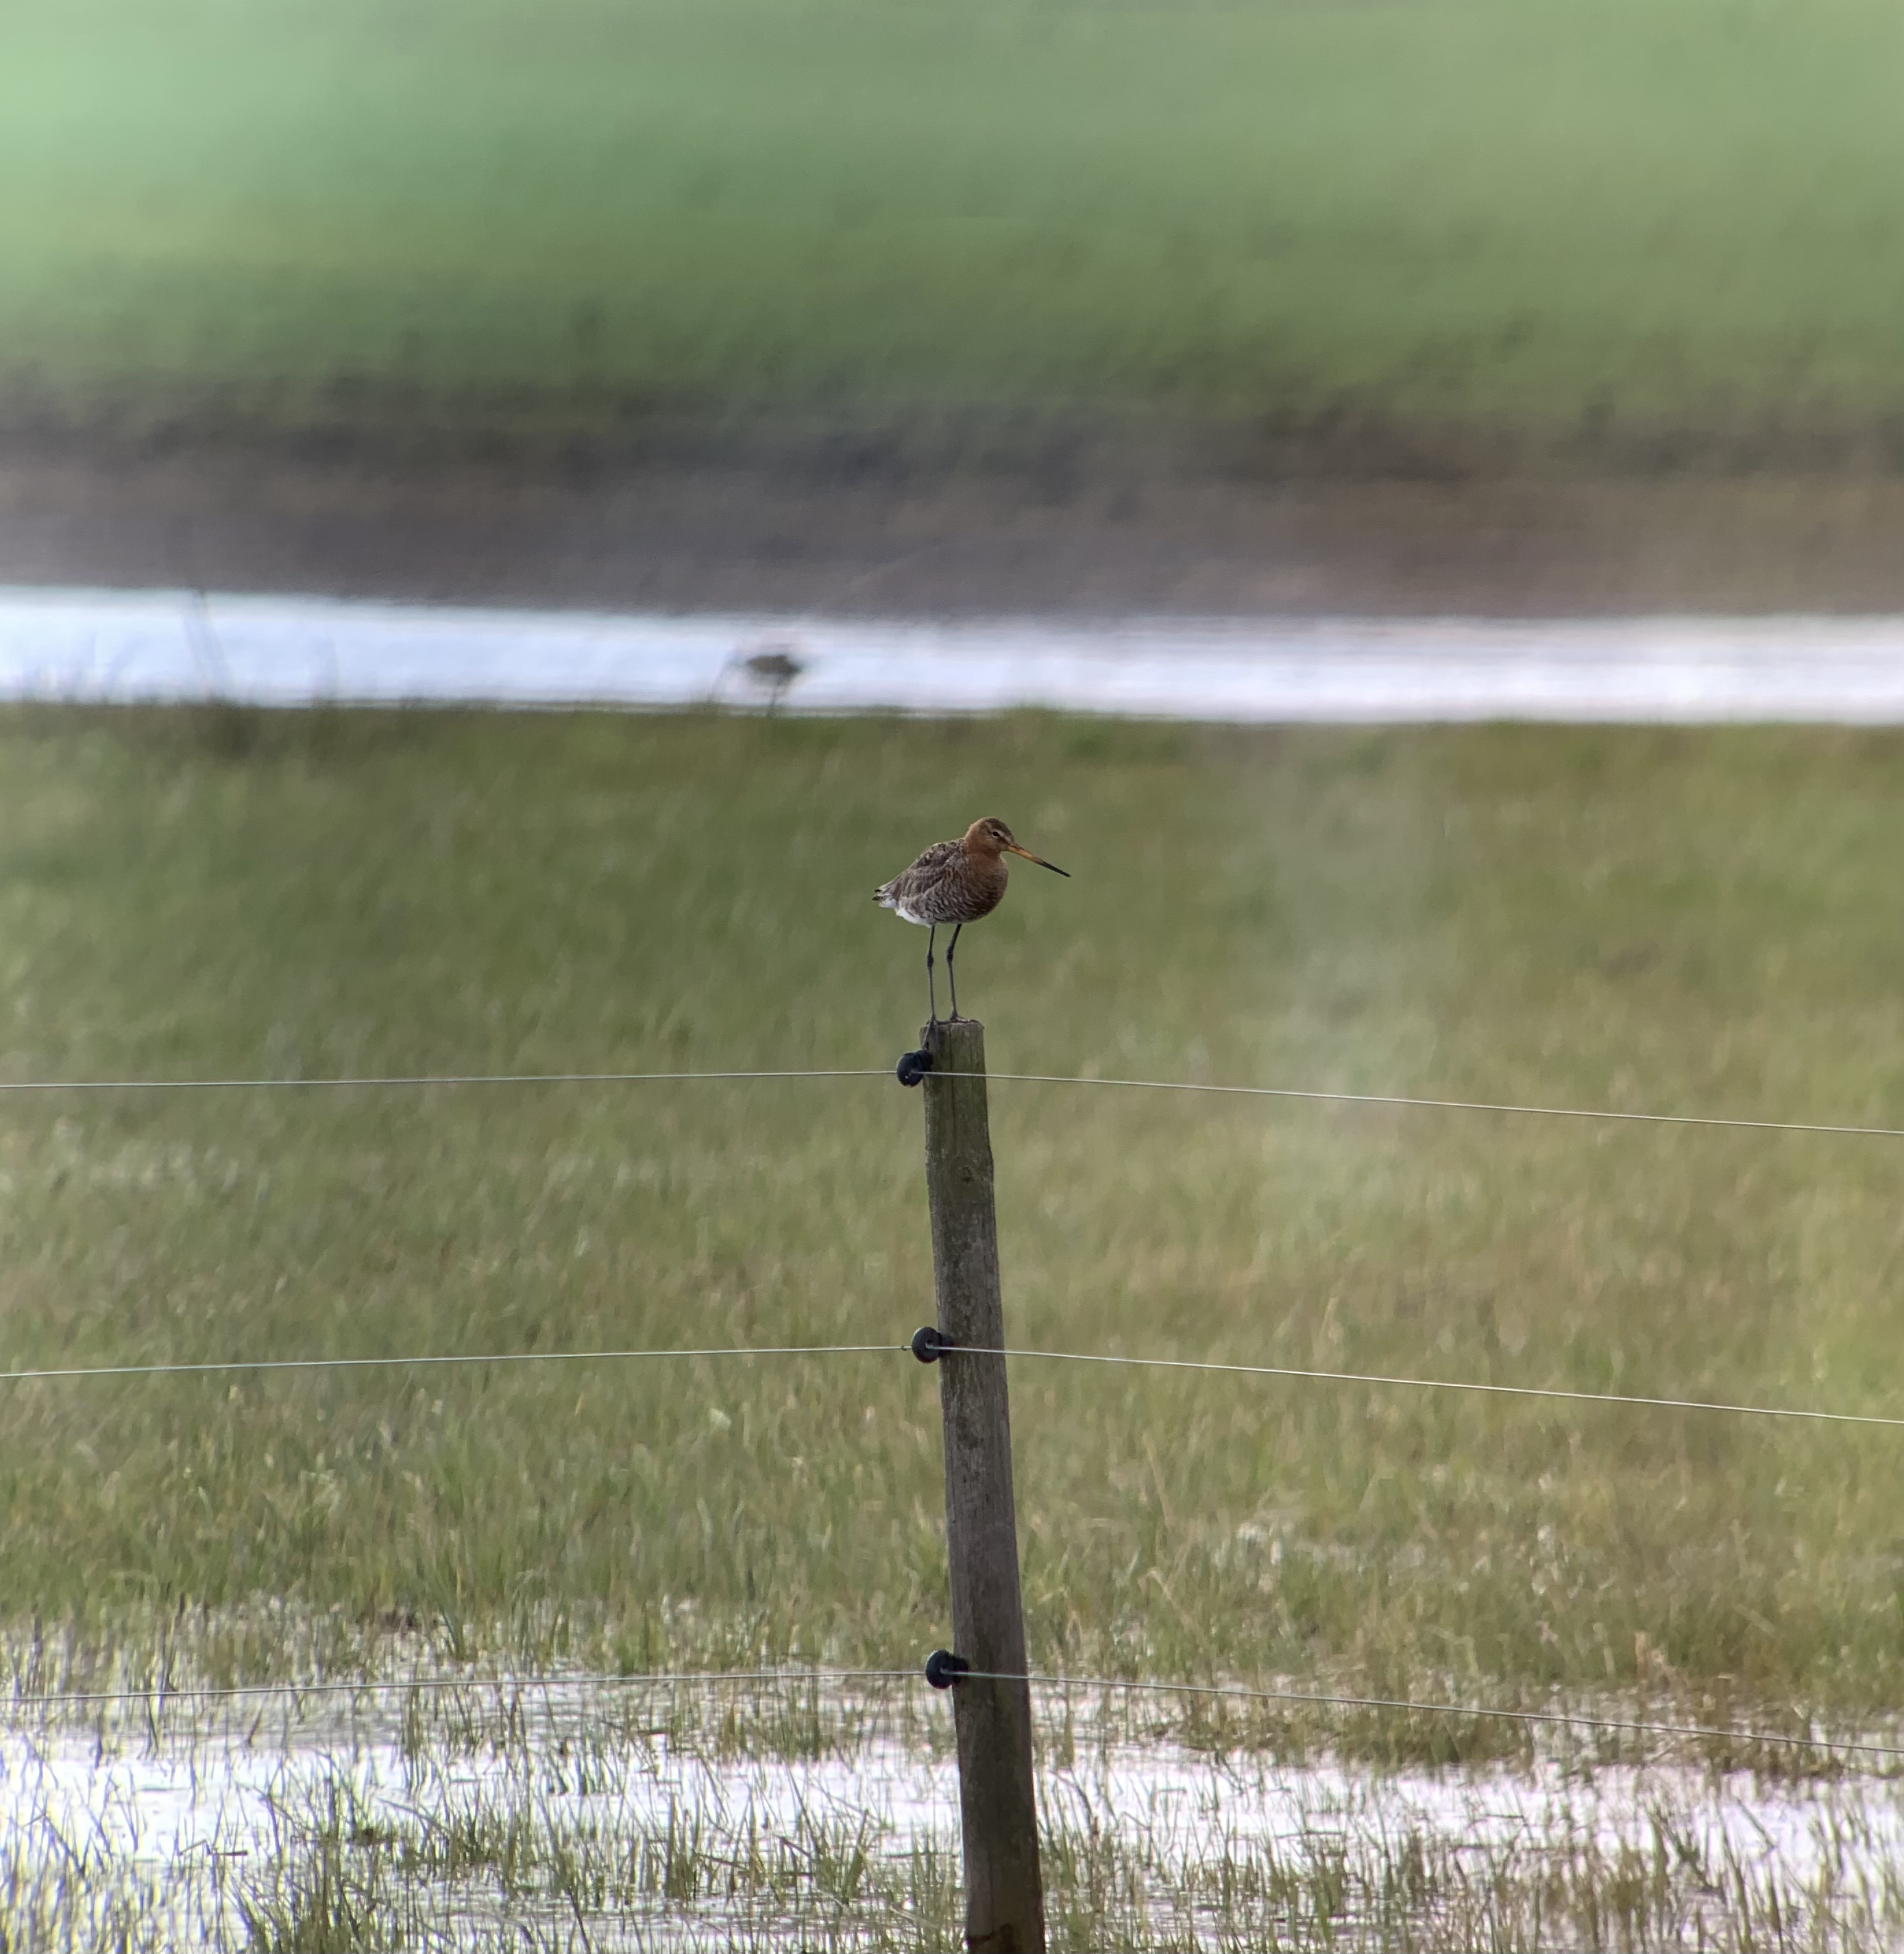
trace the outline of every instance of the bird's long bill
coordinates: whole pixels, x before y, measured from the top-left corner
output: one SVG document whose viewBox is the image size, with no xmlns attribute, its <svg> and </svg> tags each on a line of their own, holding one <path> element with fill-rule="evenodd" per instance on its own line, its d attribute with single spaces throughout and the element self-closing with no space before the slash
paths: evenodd
<svg viewBox="0 0 1904 1954">
<path fill-rule="evenodd" d="M 1069 872 L 1025 850 L 1014 843 L 1006 843 L 1008 851 L 1065 877 L 1069 879 Z"/>
</svg>

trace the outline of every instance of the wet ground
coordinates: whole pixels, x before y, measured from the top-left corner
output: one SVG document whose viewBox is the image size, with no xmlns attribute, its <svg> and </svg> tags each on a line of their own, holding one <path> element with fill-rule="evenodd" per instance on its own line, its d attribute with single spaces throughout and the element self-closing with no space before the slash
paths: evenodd
<svg viewBox="0 0 1904 1954">
<path fill-rule="evenodd" d="M 807 1944 L 818 1911 L 843 1942 L 895 1908 L 930 1943 L 929 1905 L 957 1868 L 957 1781 L 936 1699 L 903 1732 L 878 1716 L 800 1755 L 750 1752 L 656 1710 L 566 1691 L 529 1687 L 505 1717 L 460 1705 L 445 1717 L 382 1699 L 304 1725 L 270 1702 L 204 1723 L 112 1717 L 89 1729 L 11 1728 L 0 1740 L 0 1800 L 12 1834 L 14 1885 L 83 1857 L 90 1905 L 131 1895 L 140 1916 L 211 1943 L 302 1896 L 313 1863 L 341 1854 L 359 1865 L 361 1902 L 453 1938 L 520 1929 L 528 1945 L 579 1920 L 583 1946 L 714 1944 L 733 1930 L 762 1947 Z M 1857 1776 L 1770 1782 L 1673 1766 L 1372 1770 L 1319 1759 L 1299 1764 L 1101 1731 L 1046 1708 L 1040 1783 L 1054 1887 L 1062 1893 L 1072 1855 L 1118 1839 L 1129 1915 L 1195 1943 L 1233 1942 L 1265 1905 L 1293 1944 L 1387 1945 L 1408 1940 L 1407 1890 L 1431 1943 L 1436 1883 L 1497 1908 L 1503 1945 L 1566 1945 L 1514 1913 L 1514 1896 L 1556 1881 L 1606 1884 L 1605 1912 L 1650 1906 L 1653 1925 L 1721 1945 L 1768 1896 L 1796 1929 L 1806 1908 L 1840 1906 L 1843 1946 L 1894 1944 L 1904 1802 L 1896 1781 Z M 1613 1883 L 1645 1886 L 1650 1900 L 1620 1899 Z"/>
</svg>

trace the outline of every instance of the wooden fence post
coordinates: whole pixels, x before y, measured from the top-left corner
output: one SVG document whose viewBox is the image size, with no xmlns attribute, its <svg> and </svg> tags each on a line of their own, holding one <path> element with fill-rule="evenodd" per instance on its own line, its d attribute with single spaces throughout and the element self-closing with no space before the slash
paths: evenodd
<svg viewBox="0 0 1904 1954">
<path fill-rule="evenodd" d="M 940 1362 L 954 1652 L 979 1674 L 960 1680 L 952 1691 L 960 1777 L 968 1947 L 1007 1954 L 1041 1954 L 1045 1946 L 1029 1686 L 1024 1681 L 988 1681 L 983 1672 L 1022 1678 L 1027 1667 L 1016 1540 L 1005 1359 L 994 1356 L 947 1355 Z M 968 1349 L 998 1349 L 1005 1344 L 982 1024 L 963 1019 L 928 1026 L 921 1040 L 933 1063 L 924 1084 L 926 1164 L 933 1244 L 938 1328 L 946 1339 Z"/>
</svg>

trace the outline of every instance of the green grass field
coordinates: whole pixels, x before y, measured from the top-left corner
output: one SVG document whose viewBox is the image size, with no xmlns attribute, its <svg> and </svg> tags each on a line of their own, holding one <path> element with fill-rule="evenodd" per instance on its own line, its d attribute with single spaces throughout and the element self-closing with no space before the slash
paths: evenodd
<svg viewBox="0 0 1904 1954">
<path fill-rule="evenodd" d="M 671 413 L 895 413 L 1106 404 L 1226 416 L 1293 413 L 1565 432 L 1629 421 L 1712 428 L 1880 426 L 1904 407 L 1904 121 L 1895 112 L 1904 17 L 1884 0 L 1455 0 L 1441 5 L 997 0 L 947 10 L 904 0 L 185 0 L 159 10 L 110 0 L 5 0 L 0 5 L 0 383 L 64 416 L 166 412 L 217 396 L 266 421 L 453 413 L 589 420 L 609 398 Z"/>
<path fill-rule="evenodd" d="M 0 724 L 5 1076 L 10 1079 L 886 1065 L 922 1016 L 921 939 L 867 901 L 873 883 L 977 811 L 998 812 L 1075 879 L 1026 874 L 963 951 L 962 1001 L 988 1020 L 992 1067 L 1904 1124 L 1904 915 L 1896 902 L 1904 743 L 1890 734 L 1573 730 L 1214 732 L 1027 718 L 947 724 L 598 716 L 171 714 L 11 709 Z M 42 1683 L 175 1655 L 215 1676 L 380 1663 L 394 1628 L 456 1654 L 652 1666 L 788 1656 L 908 1667 L 945 1633 L 936 1381 L 906 1356 L 8 1385 L 0 1433 L 0 1595 Z M 1893 1431 L 1026 1363 L 1013 1378 L 1026 1595 L 1035 1660 L 1084 1672 L 1272 1676 L 1524 1699 L 1548 1688 L 1682 1689 L 1713 1714 L 1894 1707 L 1904 1666 L 1904 1448 Z M 0 1101 L 0 1358 L 5 1365 L 903 1338 L 930 1314 L 918 1096 L 876 1079 L 536 1089 L 10 1096 Z M 999 1085 L 993 1107 L 1010 1322 L 1025 1343 L 1899 1412 L 1898 1143 Z M 1378 1753 L 1453 1740 L 1374 1722 L 1347 1739 Z"/>
</svg>

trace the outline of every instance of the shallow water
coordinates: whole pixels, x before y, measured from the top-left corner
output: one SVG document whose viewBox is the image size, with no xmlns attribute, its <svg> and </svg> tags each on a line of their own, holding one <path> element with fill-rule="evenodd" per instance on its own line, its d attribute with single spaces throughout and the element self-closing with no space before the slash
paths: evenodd
<svg viewBox="0 0 1904 1954">
<path fill-rule="evenodd" d="M 786 709 L 821 712 L 889 710 L 932 714 L 1038 707 L 1127 716 L 1228 721 L 1441 722 L 1489 719 L 1692 723 L 1740 721 L 1904 724 L 1904 618 L 1664 618 L 1585 621 L 1127 620 L 1101 624 L 850 622 L 804 617 L 627 616 L 437 608 L 296 598 L 0 589 L 0 698 L 118 702 L 225 699 L 263 705 L 420 701 L 652 707 L 766 704 L 775 696 L 746 662 L 762 653 L 784 653 L 802 668 L 784 694 Z"/>
<path fill-rule="evenodd" d="M 577 1945 L 713 1944 L 741 1921 L 752 1945 L 804 1946 L 812 1932 L 813 1863 L 859 1850 L 888 1867 L 925 1859 L 957 1880 L 957 1784 L 935 1700 L 906 1736 L 878 1720 L 807 1755 L 739 1755 L 674 1723 L 583 1698 L 419 1726 L 391 1706 L 301 1726 L 257 1713 L 168 1726 L 115 1716 L 90 1729 L 11 1727 L 0 1739 L 0 1807 L 11 1836 L 11 1884 L 79 1867 L 90 1905 L 135 1893 L 140 1915 L 206 1942 L 244 1944 L 246 1910 L 286 1890 L 326 1832 L 344 1853 L 416 1859 L 402 1891 L 442 1945 L 476 1944 L 502 1922 L 583 1923 Z M 1040 1780 L 1048 1836 L 1071 1843 L 1123 1840 L 1153 1897 L 1199 1941 L 1224 1937 L 1210 1869 L 1472 1865 L 1477 1887 L 1512 1869 L 1636 1868 L 1671 1857 L 1690 1882 L 1688 1920 L 1721 1935 L 1738 1881 L 1768 1893 L 1874 1890 L 1904 1862 L 1904 1783 L 1865 1777 L 1769 1783 L 1675 1767 L 1379 1771 L 1324 1760 L 1299 1765 L 1048 1724 Z M 592 1862 L 604 1901 L 589 1921 L 548 1867 Z M 507 1838 L 520 1861 L 506 1877 L 475 1845 L 457 1865 L 442 1842 Z M 856 1903 L 890 1913 L 894 1902 L 866 1880 Z M 1357 1945 L 1353 1899 L 1337 1927 Z"/>
</svg>

